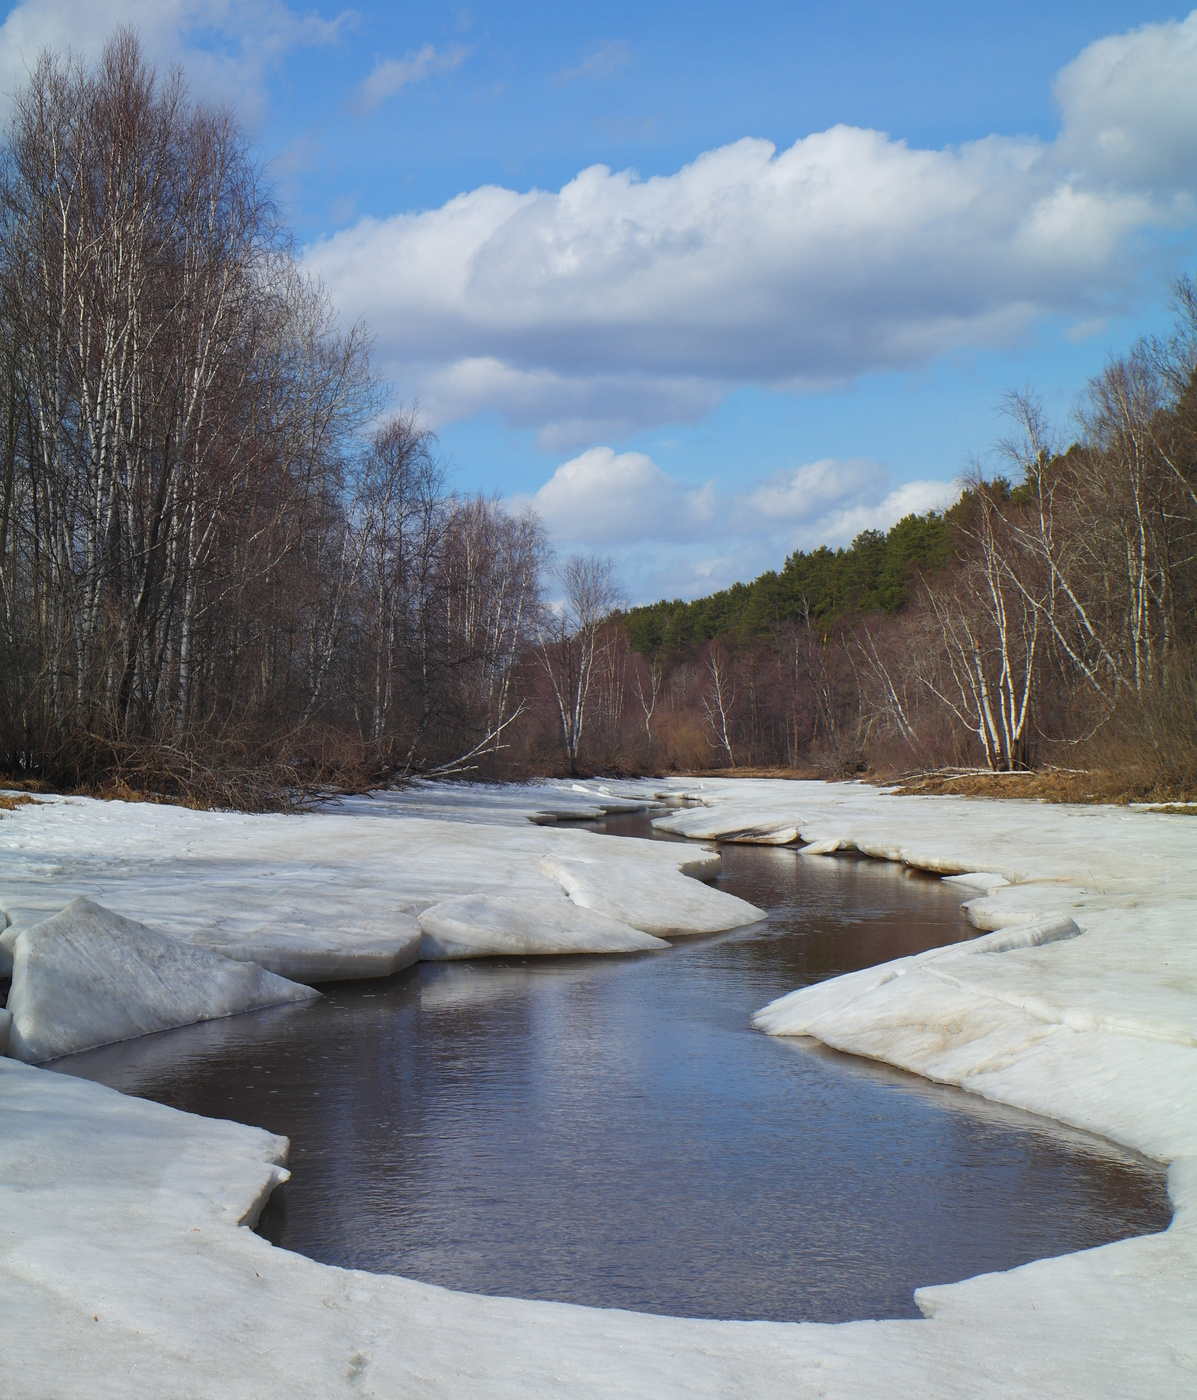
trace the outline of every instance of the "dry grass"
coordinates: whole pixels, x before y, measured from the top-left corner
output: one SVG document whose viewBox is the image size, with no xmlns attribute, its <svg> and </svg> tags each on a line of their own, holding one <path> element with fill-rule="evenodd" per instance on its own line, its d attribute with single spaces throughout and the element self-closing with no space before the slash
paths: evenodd
<svg viewBox="0 0 1197 1400">
<path fill-rule="evenodd" d="M 1185 802 L 1187 793 L 1160 784 L 1154 776 L 1128 769 L 1117 771 L 1106 769 L 1081 770 L 1047 768 L 1038 770 L 1012 773 L 954 769 L 904 775 L 896 779 L 871 778 L 890 787 L 899 795 L 932 795 L 945 794 L 1035 800 L 1060 803 L 1149 804 L 1158 810 L 1194 810 L 1177 804 Z"/>
<path fill-rule="evenodd" d="M 11 811 L 24 805 L 39 805 L 36 798 L 24 792 L 0 792 L 0 811 Z"/>
</svg>

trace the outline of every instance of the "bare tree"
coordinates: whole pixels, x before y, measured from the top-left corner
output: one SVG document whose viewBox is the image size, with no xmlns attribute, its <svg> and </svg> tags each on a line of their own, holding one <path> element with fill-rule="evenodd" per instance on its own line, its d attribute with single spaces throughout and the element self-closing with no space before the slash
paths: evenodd
<svg viewBox="0 0 1197 1400">
<path fill-rule="evenodd" d="M 731 665 L 727 657 L 719 647 L 712 647 L 707 658 L 707 684 L 701 696 L 702 712 L 712 735 L 707 742 L 726 753 L 730 767 L 735 768 L 736 764 L 729 729 L 730 716 L 736 700 L 736 687 Z"/>
<path fill-rule="evenodd" d="M 916 695 L 917 655 L 908 651 L 903 655 L 886 654 L 886 648 L 877 628 L 865 624 L 851 633 L 851 644 L 857 649 L 859 672 L 870 680 L 875 697 L 874 707 L 912 753 L 919 751 L 920 743 L 917 728 Z"/>
<path fill-rule="evenodd" d="M 454 504 L 446 520 L 447 540 L 444 556 L 445 649 L 465 716 L 478 748 L 496 754 L 505 745 L 504 734 L 523 712 L 526 702 L 514 692 L 514 675 L 521 655 L 534 644 L 541 607 L 541 576 L 549 556 L 543 524 L 529 511 L 512 517 L 496 502 L 479 497 Z"/>
<path fill-rule="evenodd" d="M 1022 439 L 1006 445 L 1007 454 L 1023 467 L 1031 505 L 1013 525 L 1020 549 L 1038 568 L 1023 566 L 1010 570 L 1016 584 L 1027 574 L 1046 573 L 1047 586 L 1038 592 L 1023 590 L 1060 651 L 1096 698 L 1110 708 L 1125 691 L 1138 697 L 1159 681 L 1178 632 L 1176 570 L 1189 564 L 1194 552 L 1194 516 L 1183 508 L 1186 495 L 1157 445 L 1158 423 L 1166 405 L 1159 382 L 1144 354 L 1113 362 L 1091 385 L 1088 401 L 1078 420 L 1085 433 L 1085 444 L 1062 455 L 1047 438 L 1039 405 L 1027 396 L 1012 397 L 1009 408 L 1022 430 Z"/>
<path fill-rule="evenodd" d="M 191 102 L 177 73 L 161 80 L 145 62 L 134 33 L 120 31 L 93 70 L 43 55 L 16 104 L 0 170 L 0 397 L 5 455 L 0 502 L 0 704 L 8 764 L 27 770 L 106 768 L 153 747 L 189 773 L 204 765 L 196 754 L 237 751 L 237 763 L 355 733 L 373 756 L 400 769 L 444 762 L 483 743 L 492 749 L 520 707 L 511 679 L 538 609 L 544 533 L 533 517 L 513 518 L 497 504 L 452 500 L 432 440 L 413 409 L 397 414 L 365 442 L 358 434 L 381 406 L 363 329 L 341 330 L 328 296 L 301 268 L 232 114 Z"/>
<path fill-rule="evenodd" d="M 623 737 L 623 721 L 627 690 L 628 643 L 625 631 L 616 623 L 607 623 L 600 630 L 595 650 L 593 670 L 593 733 L 598 735 L 603 763 L 618 763 Z"/>
<path fill-rule="evenodd" d="M 309 522 L 322 534 L 335 505 L 345 439 L 374 401 L 361 333 L 338 334 L 326 297 L 299 272 L 236 122 L 228 112 L 189 102 L 177 73 L 160 82 L 143 60 L 135 35 L 123 30 L 108 44 L 94 72 L 43 55 L 15 105 L 0 181 L 0 280 L 12 369 L 24 389 L 7 402 L 11 473 L 0 575 L 10 626 L 5 645 L 27 763 L 44 764 L 52 753 L 103 756 L 149 741 L 186 746 L 197 729 L 226 730 L 236 712 L 261 701 L 279 652 L 259 626 L 252 641 L 241 621 L 251 600 L 281 581 Z M 297 680 L 284 659 L 282 683 Z"/>
<path fill-rule="evenodd" d="M 549 682 L 559 716 L 563 746 L 571 774 L 578 772 L 578 756 L 586 724 L 595 659 L 601 626 L 622 601 L 622 593 L 615 580 L 610 559 L 577 556 L 571 557 L 559 574 L 565 593 L 564 600 L 541 620 L 537 633 L 537 654 Z"/>
<path fill-rule="evenodd" d="M 652 723 L 662 685 L 663 673 L 660 661 L 653 657 L 646 666 L 640 665 L 635 666 L 635 686 L 643 717 L 647 748 L 650 763 L 652 752 Z M 647 669 L 647 678 L 642 674 Z"/>
</svg>

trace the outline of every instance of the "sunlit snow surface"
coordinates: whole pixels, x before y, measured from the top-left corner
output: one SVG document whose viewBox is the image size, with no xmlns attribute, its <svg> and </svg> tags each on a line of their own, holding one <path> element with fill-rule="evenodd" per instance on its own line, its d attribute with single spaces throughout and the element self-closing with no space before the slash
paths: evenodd
<svg viewBox="0 0 1197 1400">
<path fill-rule="evenodd" d="M 0 1393 L 15 1396 L 488 1395 L 1183 1396 L 1197 1389 L 1197 937 L 1197 824 L 1190 816 L 942 798 L 893 798 L 866 787 L 763 782 L 706 782 L 702 803 L 663 819 L 679 835 L 777 837 L 790 827 L 823 850 L 852 848 L 956 876 L 979 927 L 1018 931 L 961 951 L 908 960 L 782 998 L 758 1018 L 771 1033 L 802 1033 L 1090 1130 L 1172 1165 L 1169 1184 L 1177 1212 L 1168 1231 L 919 1294 L 930 1320 L 842 1325 L 711 1323 L 479 1297 L 314 1264 L 234 1227 L 253 1216 L 277 1175 L 281 1141 L 259 1131 L 183 1115 L 81 1082 L 0 1060 Z M 650 935 L 667 925 L 688 847 L 636 845 L 597 856 L 593 836 L 529 822 L 602 800 L 561 785 L 519 792 L 421 791 L 332 815 L 252 819 L 74 802 L 20 809 L 0 821 L 2 892 L 15 927 L 28 926 L 81 893 L 150 925 L 189 936 L 217 924 L 234 937 L 256 935 L 286 908 L 307 928 L 385 918 L 462 895 L 543 893 L 542 861 L 597 863 L 577 876 L 583 898 L 651 898 L 634 925 Z M 446 824 L 479 821 L 458 846 Z M 389 870 L 405 870 L 403 904 Z M 708 891 L 692 884 L 695 916 Z M 646 787 L 608 785 L 616 798 Z"/>
<path fill-rule="evenodd" d="M 417 919 L 442 901 L 477 895 L 484 903 L 456 908 L 452 957 L 507 951 L 501 916 L 514 899 L 525 912 L 525 953 L 577 952 L 582 929 L 590 933 L 588 951 L 631 951 L 654 946 L 651 936 L 719 931 L 752 923 L 761 911 L 687 877 L 717 872 L 719 860 L 697 849 L 646 842 L 611 843 L 587 831 L 534 824 L 542 789 L 467 789 L 445 794 L 426 788 L 413 793 L 410 807 L 392 798 L 361 800 L 298 817 L 201 812 L 175 807 L 56 798 L 20 809 L 18 819 L 0 821 L 1 904 L 12 924 L 0 937 L 0 976 L 8 972 L 16 936 L 82 894 L 116 913 L 234 958 L 253 961 L 280 975 L 305 982 L 386 975 L 422 957 L 440 956 Z M 601 811 L 592 800 L 568 789 L 552 796 L 555 811 L 585 816 Z M 571 917 L 581 908 L 606 918 Z M 472 793 L 478 793 L 476 814 L 470 819 Z"/>
</svg>

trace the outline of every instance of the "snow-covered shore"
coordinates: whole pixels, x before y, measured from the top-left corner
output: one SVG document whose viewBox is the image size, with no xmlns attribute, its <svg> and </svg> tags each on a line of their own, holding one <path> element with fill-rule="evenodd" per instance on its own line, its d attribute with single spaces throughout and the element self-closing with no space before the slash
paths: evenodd
<svg viewBox="0 0 1197 1400">
<path fill-rule="evenodd" d="M 677 811 L 663 822 L 685 836 L 781 840 L 789 827 L 822 850 L 853 848 L 957 877 L 974 921 L 998 937 L 810 988 L 775 1003 L 758 1018 L 771 1033 L 803 1033 L 1092 1130 L 1168 1163 L 1176 1215 L 1168 1231 L 918 1294 L 929 1320 L 831 1325 L 698 1322 L 451 1293 L 405 1280 L 337 1270 L 273 1248 L 246 1229 L 280 1173 L 283 1142 L 255 1129 L 200 1119 L 4 1059 L 0 1067 L 0 1395 L 18 1397 L 345 1395 L 1184 1396 L 1197 1390 L 1197 825 L 1185 816 L 944 798 L 894 798 L 865 787 L 736 781 L 703 784 L 704 806 Z M 216 913 L 232 937 L 258 932 L 285 905 L 319 931 L 321 917 L 393 911 L 401 868 L 409 917 L 433 900 L 488 893 L 523 899 L 550 877 L 577 905 L 656 935 L 694 848 L 605 843 L 587 834 L 531 825 L 527 817 L 552 811 L 543 789 L 484 794 L 424 789 L 363 809 L 351 802 L 336 816 L 269 819 L 293 824 L 267 847 L 249 839 L 247 819 L 111 806 L 100 838 L 89 834 L 105 814 L 83 804 L 26 808 L 0 821 L 0 890 L 22 928 L 80 893 L 170 932 L 194 935 Z M 472 823 L 461 849 L 445 835 L 447 821 Z M 562 808 L 587 800 L 556 788 Z"/>
</svg>

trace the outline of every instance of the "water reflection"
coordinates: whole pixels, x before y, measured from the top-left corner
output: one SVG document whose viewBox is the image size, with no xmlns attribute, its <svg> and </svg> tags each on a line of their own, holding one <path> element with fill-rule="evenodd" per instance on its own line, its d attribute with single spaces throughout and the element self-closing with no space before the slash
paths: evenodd
<svg viewBox="0 0 1197 1400">
<path fill-rule="evenodd" d="M 196 1112 L 246 1121 L 291 1136 L 293 1180 L 277 1194 L 262 1227 L 276 1242 L 331 1263 L 397 1272 L 450 1287 L 693 1316 L 821 1320 L 916 1315 L 911 1290 L 1165 1226 L 1170 1215 L 1161 1172 L 1092 1140 L 878 1067 L 750 1030 L 750 1012 L 794 986 L 970 935 L 953 889 L 876 862 L 807 859 L 786 850 L 726 847 L 721 887 L 771 909 L 765 924 L 638 957 L 425 964 L 385 983 L 330 986 L 322 1002 L 197 1026 L 79 1056 L 58 1066 Z"/>
</svg>

